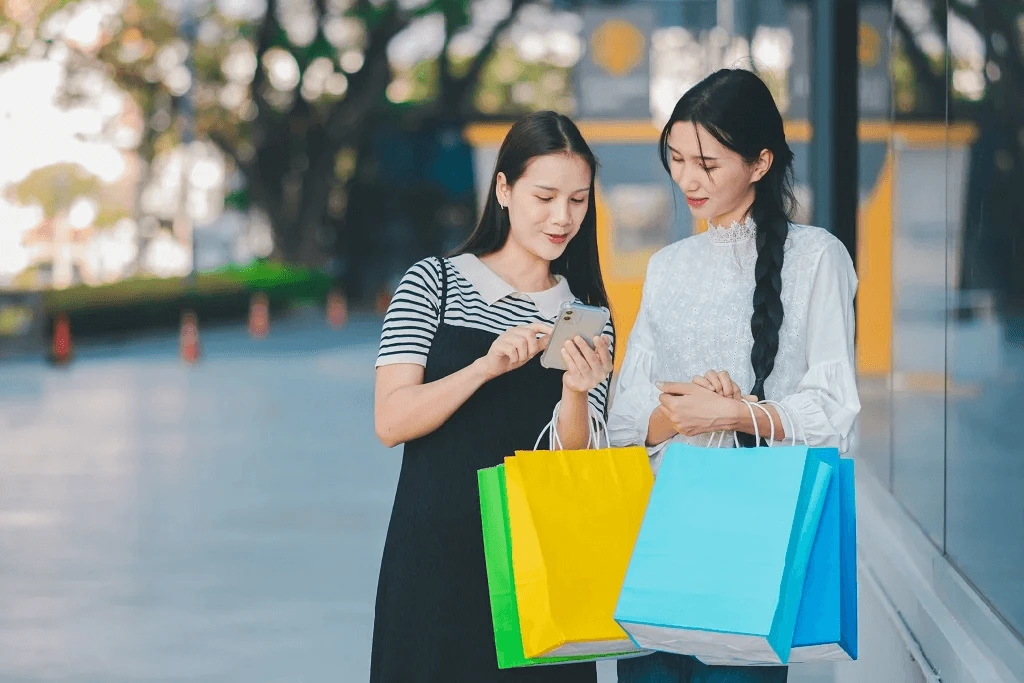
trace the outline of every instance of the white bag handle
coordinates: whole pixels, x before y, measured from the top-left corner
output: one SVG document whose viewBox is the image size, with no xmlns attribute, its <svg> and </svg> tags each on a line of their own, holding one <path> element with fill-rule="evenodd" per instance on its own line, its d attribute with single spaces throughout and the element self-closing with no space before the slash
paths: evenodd
<svg viewBox="0 0 1024 683">
<path fill-rule="evenodd" d="M 788 419 L 790 424 L 788 431 L 790 435 L 790 446 L 796 446 L 796 426 L 799 424 L 803 444 L 807 445 L 806 433 L 802 423 L 794 419 L 793 415 L 786 406 L 776 401 L 766 399 L 760 403 L 775 406 L 783 423 L 783 427 L 786 428 L 786 419 Z"/>
<path fill-rule="evenodd" d="M 744 400 L 741 401 L 747 408 L 751 416 L 754 429 L 755 444 L 759 444 L 761 439 L 760 437 L 759 426 L 752 406 L 757 404 Z M 734 442 L 736 447 L 739 449 L 740 445 L 738 437 L 738 433 L 734 432 Z M 771 427 L 774 434 L 774 426 Z"/>
<path fill-rule="evenodd" d="M 771 415 L 764 407 L 753 402 L 742 400 L 742 402 L 747 408 L 751 416 L 754 429 L 755 443 L 759 445 L 760 439 L 759 426 L 754 411 L 754 407 L 756 407 L 764 412 L 768 417 L 771 430 L 771 435 L 769 441 L 770 445 L 774 444 L 775 427 L 773 419 Z M 726 432 L 723 431 L 719 432 L 711 432 L 706 447 L 711 448 L 715 438 L 715 434 L 719 435 L 719 439 L 717 447 L 721 448 L 725 438 Z M 733 432 L 734 444 L 736 448 L 740 448 L 738 432 Z"/>
<path fill-rule="evenodd" d="M 718 448 L 722 448 L 725 440 L 726 432 L 725 430 L 718 432 L 718 431 L 710 433 L 708 442 L 706 446 L 707 448 L 711 448 L 714 441 L 716 435 L 719 435 L 718 444 L 714 447 Z"/>
<path fill-rule="evenodd" d="M 765 406 L 771 405 L 776 407 L 785 432 L 789 437 L 790 446 L 795 446 L 797 442 L 797 427 L 799 427 L 802 443 L 807 446 L 806 432 L 801 421 L 795 419 L 792 412 L 784 405 L 777 401 L 766 399 L 756 403 L 744 401 L 751 414 L 755 427 L 755 439 L 759 443 L 760 439 L 757 430 L 757 423 L 751 406 L 755 406 L 768 416 L 771 427 L 769 442 L 770 447 L 775 445 L 775 430 L 774 419 Z M 717 432 L 710 432 L 706 447 L 712 448 L 717 434 L 719 443 L 713 447 L 721 448 L 724 442 L 726 431 Z M 736 447 L 739 447 L 738 435 L 734 433 L 734 440 Z"/>
<path fill-rule="evenodd" d="M 601 434 L 604 433 L 604 443 L 610 444 L 610 438 L 606 421 L 599 411 L 588 401 L 588 440 L 586 449 L 601 449 Z M 549 433 L 549 450 L 565 450 L 557 431 L 557 423 L 561 405 L 559 401 L 554 407 L 551 421 L 544 426 L 535 443 L 534 450 L 538 450 L 545 433 Z"/>
<path fill-rule="evenodd" d="M 775 440 L 775 429 L 774 420 L 771 414 L 764 406 L 759 403 L 753 403 L 753 406 L 765 413 L 768 418 L 770 426 L 770 435 L 768 441 L 768 446 L 773 448 Z"/>
</svg>

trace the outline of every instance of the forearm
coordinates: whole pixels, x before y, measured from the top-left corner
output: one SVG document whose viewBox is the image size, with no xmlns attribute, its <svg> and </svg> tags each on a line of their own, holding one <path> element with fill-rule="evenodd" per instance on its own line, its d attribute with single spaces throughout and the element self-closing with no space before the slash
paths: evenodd
<svg viewBox="0 0 1024 683">
<path fill-rule="evenodd" d="M 646 440 L 646 445 L 651 446 L 655 446 L 660 444 L 675 436 L 677 433 L 673 424 L 669 416 L 660 404 L 652 413 L 649 420 L 648 429 Z"/>
<path fill-rule="evenodd" d="M 587 447 L 590 435 L 588 394 L 584 392 L 578 392 L 563 387 L 562 395 L 556 428 L 563 448 L 567 450 L 579 450 Z"/>
<path fill-rule="evenodd" d="M 485 371 L 481 362 L 477 361 L 465 368 L 434 382 L 401 387 L 383 396 L 375 397 L 375 419 L 378 436 L 384 444 L 390 447 L 407 442 L 434 432 L 442 425 L 484 384 L 491 379 Z"/>
<path fill-rule="evenodd" d="M 784 425 L 775 407 L 771 405 L 760 404 L 765 410 L 753 406 L 753 414 L 757 421 L 756 433 L 766 439 L 771 437 L 774 424 L 774 441 L 778 442 L 787 437 Z M 750 411 L 742 402 L 737 401 L 730 417 L 730 430 L 750 434 L 755 434 L 755 424 Z M 765 409 L 770 414 L 771 418 L 766 414 Z"/>
</svg>

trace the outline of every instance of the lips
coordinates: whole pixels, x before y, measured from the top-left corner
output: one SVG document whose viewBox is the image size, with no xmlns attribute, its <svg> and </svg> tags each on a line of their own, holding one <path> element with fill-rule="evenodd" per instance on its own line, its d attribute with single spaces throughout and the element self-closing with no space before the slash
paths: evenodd
<svg viewBox="0 0 1024 683">
<path fill-rule="evenodd" d="M 708 202 L 708 198 L 692 198 L 687 195 L 687 202 L 691 207 L 698 208 L 702 206 Z"/>
<path fill-rule="evenodd" d="M 562 235 L 558 235 L 545 233 L 546 237 L 554 244 L 563 244 L 567 241 L 569 236 L 568 234 Z"/>
</svg>

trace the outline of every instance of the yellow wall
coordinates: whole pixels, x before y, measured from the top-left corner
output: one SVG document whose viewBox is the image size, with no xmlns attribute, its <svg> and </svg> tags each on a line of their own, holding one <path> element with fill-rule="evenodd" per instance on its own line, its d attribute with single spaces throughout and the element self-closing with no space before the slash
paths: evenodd
<svg viewBox="0 0 1024 683">
<path fill-rule="evenodd" d="M 857 310 L 857 363 L 860 372 L 870 374 L 887 374 L 891 368 L 892 302 L 892 194 L 893 162 L 891 152 L 887 157 L 874 191 L 860 209 L 858 219 L 857 255 L 859 284 Z"/>
</svg>

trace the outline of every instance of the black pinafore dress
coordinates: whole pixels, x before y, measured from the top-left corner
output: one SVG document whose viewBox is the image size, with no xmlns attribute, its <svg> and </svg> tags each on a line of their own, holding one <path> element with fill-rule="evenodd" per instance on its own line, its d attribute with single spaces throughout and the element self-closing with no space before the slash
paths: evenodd
<svg viewBox="0 0 1024 683">
<path fill-rule="evenodd" d="M 594 663 L 533 667 L 498 671 L 484 559 L 476 470 L 500 464 L 517 450 L 532 449 L 561 395 L 561 372 L 541 367 L 538 356 L 522 367 L 486 383 L 436 431 L 406 444 L 395 500 L 383 554 L 377 592 L 370 675 L 370 683 L 597 683 Z M 497 334 L 445 323 L 449 265 L 442 259 L 440 317 L 427 359 L 424 383 L 435 381 L 466 367 L 487 353 Z"/>
</svg>

